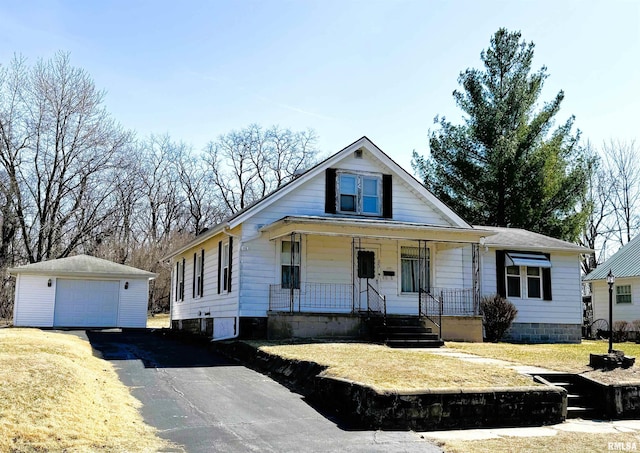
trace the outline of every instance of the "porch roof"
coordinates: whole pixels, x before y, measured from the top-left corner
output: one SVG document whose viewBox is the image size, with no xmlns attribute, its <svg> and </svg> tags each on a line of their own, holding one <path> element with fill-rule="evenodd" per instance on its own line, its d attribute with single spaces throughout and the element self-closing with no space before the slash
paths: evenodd
<svg viewBox="0 0 640 453">
<path fill-rule="evenodd" d="M 366 237 L 371 238 L 394 239 L 423 240 L 441 242 L 470 243 L 479 243 L 481 238 L 496 234 L 491 231 L 473 227 L 468 228 L 425 224 L 379 219 L 340 217 L 306 216 L 287 216 L 260 228 L 260 232 L 268 235 L 269 239 L 274 240 L 295 233 L 331 236 Z"/>
</svg>

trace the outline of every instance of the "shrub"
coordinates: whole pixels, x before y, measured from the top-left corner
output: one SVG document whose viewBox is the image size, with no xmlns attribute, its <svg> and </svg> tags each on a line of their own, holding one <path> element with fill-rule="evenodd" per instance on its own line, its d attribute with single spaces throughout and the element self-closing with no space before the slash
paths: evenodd
<svg viewBox="0 0 640 453">
<path fill-rule="evenodd" d="M 616 342 L 622 342 L 627 341 L 628 337 L 628 332 L 631 326 L 629 322 L 624 320 L 614 321 L 613 328 L 613 340 Z"/>
<path fill-rule="evenodd" d="M 483 321 L 485 332 L 485 337 L 487 341 L 496 342 L 502 338 L 511 325 L 517 314 L 517 309 L 512 303 L 505 298 L 497 294 L 483 297 L 480 302 L 480 310 L 483 317 Z"/>
</svg>

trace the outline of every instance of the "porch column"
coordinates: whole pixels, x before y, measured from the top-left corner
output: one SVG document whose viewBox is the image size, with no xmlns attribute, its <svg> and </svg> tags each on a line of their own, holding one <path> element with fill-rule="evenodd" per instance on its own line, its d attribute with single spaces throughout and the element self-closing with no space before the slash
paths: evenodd
<svg viewBox="0 0 640 453">
<path fill-rule="evenodd" d="M 480 293 L 480 257 L 479 244 L 473 243 L 472 246 L 472 271 L 473 303 L 474 315 L 479 315 Z"/>
</svg>

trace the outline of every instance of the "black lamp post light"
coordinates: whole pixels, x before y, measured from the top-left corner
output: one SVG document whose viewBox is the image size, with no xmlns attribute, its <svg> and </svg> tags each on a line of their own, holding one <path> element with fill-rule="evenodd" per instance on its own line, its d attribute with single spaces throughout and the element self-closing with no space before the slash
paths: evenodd
<svg viewBox="0 0 640 453">
<path fill-rule="evenodd" d="M 615 282 L 615 277 L 610 269 L 606 279 L 607 280 L 609 295 L 609 344 L 608 353 L 611 354 L 614 352 L 613 347 L 613 286 Z"/>
<path fill-rule="evenodd" d="M 606 279 L 608 285 L 609 299 L 609 342 L 607 354 L 590 354 L 590 366 L 596 369 L 612 369 L 620 367 L 628 368 L 634 365 L 635 358 L 625 356 L 623 351 L 613 349 L 613 289 L 615 282 L 615 277 L 611 269 L 610 269 Z"/>
</svg>

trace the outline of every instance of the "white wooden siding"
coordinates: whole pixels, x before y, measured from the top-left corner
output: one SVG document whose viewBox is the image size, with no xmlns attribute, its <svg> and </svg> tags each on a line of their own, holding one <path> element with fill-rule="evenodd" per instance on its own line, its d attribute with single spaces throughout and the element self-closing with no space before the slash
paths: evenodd
<svg viewBox="0 0 640 453">
<path fill-rule="evenodd" d="M 149 279 L 125 279 L 120 280 L 118 322 L 118 327 L 142 328 L 146 327 L 149 292 L 148 293 Z M 128 289 L 123 288 L 128 281 Z"/>
<path fill-rule="evenodd" d="M 302 243 L 301 280 L 305 282 L 318 283 L 351 284 L 353 280 L 352 239 L 348 237 L 314 236 L 303 235 Z M 247 258 L 246 251 L 243 252 L 244 280 L 241 296 L 240 316 L 266 316 L 268 310 L 269 294 L 269 285 L 280 283 L 280 265 L 277 252 L 280 242 L 261 239 L 249 241 L 246 245 L 251 252 L 251 258 Z M 366 238 L 362 240 L 361 247 L 365 249 L 369 247 L 377 249 L 377 266 L 379 273 L 377 281 L 379 292 L 386 296 L 388 313 L 399 314 L 417 314 L 418 306 L 418 294 L 403 294 L 401 290 L 400 245 L 417 246 L 417 241 L 378 240 Z M 444 250 L 436 253 L 432 244 L 431 266 L 432 270 L 432 285 L 456 288 L 471 287 L 471 262 L 470 247 Z M 394 276 L 383 276 L 384 270 L 395 272 Z M 250 280 L 246 275 L 254 275 Z M 467 282 L 468 286 L 459 286 Z M 443 276 L 434 278 L 437 274 Z"/>
<path fill-rule="evenodd" d="M 53 327 L 54 313 L 55 293 L 56 287 L 55 282 L 55 278 L 52 278 L 52 286 L 48 288 L 47 283 L 50 277 L 24 274 L 19 274 L 16 279 L 14 314 L 14 326 L 49 327 Z"/>
<path fill-rule="evenodd" d="M 640 278 L 637 277 L 633 278 L 617 278 L 615 282 L 613 290 L 612 306 L 613 322 L 624 320 L 630 322 L 640 319 Z M 609 321 L 609 299 L 608 284 L 603 280 L 592 282 L 592 301 L 594 313 L 594 319 L 602 318 Z M 632 297 L 632 302 L 629 304 L 617 304 L 615 287 L 619 285 L 631 285 Z"/>
<path fill-rule="evenodd" d="M 549 256 L 552 264 L 551 273 L 551 280 L 552 300 L 548 301 L 540 299 L 514 298 L 508 298 L 518 308 L 518 313 L 514 322 L 531 323 L 582 324 L 582 304 L 579 256 L 574 253 L 564 253 L 554 252 Z M 487 251 L 481 251 L 481 289 L 482 295 L 489 295 L 497 293 L 496 260 L 495 249 L 490 247 Z"/>
<path fill-rule="evenodd" d="M 240 276 L 242 269 L 240 253 L 242 246 L 240 238 L 233 238 L 231 285 L 231 292 L 226 293 L 222 290 L 218 293 L 218 247 L 219 241 L 228 242 L 229 237 L 222 233 L 175 257 L 173 261 L 171 298 L 172 308 L 172 319 L 177 320 L 210 317 L 226 317 L 233 318 L 238 315 L 238 295 L 241 291 Z M 204 265 L 203 295 L 193 297 L 194 253 L 200 254 L 203 248 L 205 252 Z M 185 280 L 184 301 L 175 301 L 176 277 L 176 264 L 185 258 Z M 236 227 L 231 234 L 239 234 L 242 230 Z"/>
<path fill-rule="evenodd" d="M 452 244 L 435 244 L 432 249 L 432 256 L 435 256 L 433 269 L 435 278 L 432 281 L 432 287 L 469 289 L 472 288 L 472 265 L 471 246 L 455 246 Z"/>
<path fill-rule="evenodd" d="M 277 260 L 275 241 L 270 241 L 260 236 L 258 229 L 287 216 L 304 215 L 326 216 L 325 209 L 325 174 L 322 173 L 304 182 L 297 190 L 278 200 L 243 223 L 243 249 L 241 255 L 241 263 L 240 316 L 265 316 L 268 309 L 269 285 L 279 283 L 279 264 Z M 320 282 L 322 277 L 329 282 L 351 283 L 351 238 L 345 237 L 311 237 L 307 245 L 308 258 L 306 258 L 306 281 Z M 430 203 L 411 190 L 398 175 L 393 175 L 393 220 L 439 225 L 451 225 Z M 346 158 L 332 168 L 364 172 L 389 173 L 389 169 L 373 158 L 365 151 L 361 160 L 351 156 Z M 389 240 L 382 250 L 386 261 L 390 261 L 395 269 L 398 265 L 393 257 L 397 257 L 396 242 Z M 398 308 L 406 305 L 406 298 L 395 301 Z M 393 292 L 398 293 L 394 286 Z M 384 285 L 389 286 L 387 280 Z"/>
</svg>

